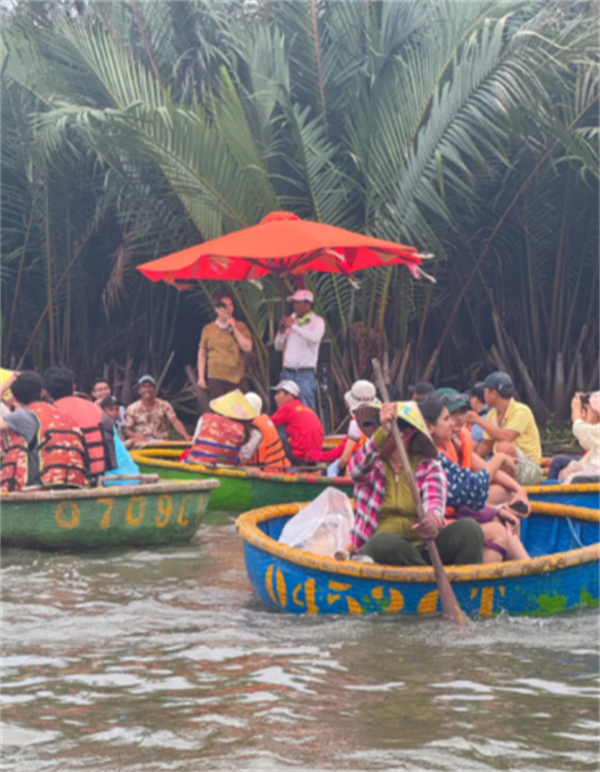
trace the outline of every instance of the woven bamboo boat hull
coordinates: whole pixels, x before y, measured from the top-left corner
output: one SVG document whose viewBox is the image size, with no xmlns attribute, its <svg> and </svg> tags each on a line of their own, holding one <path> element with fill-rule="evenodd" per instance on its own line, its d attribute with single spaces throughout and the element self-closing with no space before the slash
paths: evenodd
<svg viewBox="0 0 600 772">
<path fill-rule="evenodd" d="M 181 463 L 165 459 L 161 450 L 142 450 L 133 452 L 132 456 L 143 473 L 156 473 L 163 479 L 194 480 L 216 478 L 222 485 L 211 494 L 209 505 L 211 510 L 238 512 L 245 510 L 268 505 L 315 499 L 326 487 L 332 486 L 344 490 L 349 496 L 353 496 L 353 486 L 347 478 L 329 478 L 314 474 L 271 474 L 248 468 L 213 468 L 196 464 Z"/>
<path fill-rule="evenodd" d="M 258 598 L 271 608 L 288 613 L 329 614 L 358 614 L 381 613 L 423 616 L 442 613 L 432 567 L 389 567 L 349 561 L 340 562 L 280 544 L 277 540 L 286 521 L 299 510 L 299 504 L 254 509 L 240 516 L 237 522 L 238 531 L 243 539 L 248 576 Z M 545 616 L 582 606 L 597 606 L 599 598 L 600 514 L 597 510 L 537 502 L 533 506 L 533 513 L 523 522 L 522 536 L 531 558 L 527 560 L 484 565 L 447 567 L 446 571 L 460 605 L 466 614 L 487 617 L 498 614 Z"/>
<path fill-rule="evenodd" d="M 2 546 L 10 546 L 54 550 L 79 550 L 124 547 L 150 547 L 190 540 L 198 529 L 212 491 L 220 485 L 215 479 L 185 483 L 164 483 L 80 490 L 9 493 L 0 495 L 2 525 L 0 537 Z"/>
</svg>

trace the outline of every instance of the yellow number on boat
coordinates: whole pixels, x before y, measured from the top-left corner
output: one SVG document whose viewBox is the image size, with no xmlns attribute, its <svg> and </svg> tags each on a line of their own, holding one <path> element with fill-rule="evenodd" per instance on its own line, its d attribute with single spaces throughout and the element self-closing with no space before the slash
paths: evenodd
<svg viewBox="0 0 600 772">
<path fill-rule="evenodd" d="M 106 509 L 100 521 L 99 525 L 101 529 L 107 529 L 110 524 L 110 518 L 112 510 L 114 506 L 115 498 L 113 497 L 111 498 L 107 498 L 97 499 L 98 504 L 106 504 Z"/>
<path fill-rule="evenodd" d="M 363 614 L 363 609 L 361 604 L 353 598 L 348 595 L 346 598 L 348 610 L 350 614 Z"/>
<path fill-rule="evenodd" d="M 161 495 L 158 500 L 157 507 L 159 515 L 155 519 L 156 526 L 159 528 L 165 527 L 168 523 L 171 517 L 173 509 L 173 503 L 171 495 Z"/>
<path fill-rule="evenodd" d="M 274 604 L 278 605 L 282 608 L 285 608 L 287 601 L 287 589 L 284 576 L 280 569 L 275 567 L 274 565 L 270 565 L 265 574 L 265 583 L 267 591 Z M 275 574 L 275 583 L 273 580 L 274 576 Z"/>
<path fill-rule="evenodd" d="M 380 606 L 385 613 L 398 613 L 404 606 L 404 598 L 401 592 L 392 588 L 389 588 L 389 600 L 388 604 L 384 606 L 382 602 L 384 599 L 384 587 L 380 586 L 373 589 L 371 592 L 372 597 L 377 601 L 378 601 Z"/>
<path fill-rule="evenodd" d="M 327 587 L 331 590 L 344 591 L 351 589 L 351 585 L 332 581 L 330 581 Z M 328 605 L 333 605 L 336 600 L 340 599 L 341 595 L 338 593 L 334 594 L 329 592 L 327 596 L 327 601 Z"/>
<path fill-rule="evenodd" d="M 439 590 L 434 590 L 424 595 L 419 601 L 417 610 L 419 614 L 431 614 L 435 613 L 437 607 L 439 596 Z"/>
<path fill-rule="evenodd" d="M 187 502 L 193 497 L 187 494 L 183 499 L 180 506 L 177 520 L 178 524 L 182 527 L 186 527 L 189 523 L 189 519 L 185 517 L 185 509 Z"/>
<path fill-rule="evenodd" d="M 316 583 L 314 578 L 310 578 L 305 583 L 305 591 L 306 609 L 308 614 L 318 613 L 319 610 L 317 606 L 315 598 L 316 592 Z"/>
<path fill-rule="evenodd" d="M 55 513 L 55 518 L 57 523 L 61 528 L 72 529 L 78 525 L 80 521 L 80 516 L 78 504 L 73 501 L 63 501 L 58 504 Z M 65 519 L 64 512 L 67 507 L 70 511 L 70 519 Z"/>
<path fill-rule="evenodd" d="M 131 526 L 137 526 L 141 524 L 144 516 L 145 498 L 144 496 L 137 496 L 131 498 L 127 506 L 126 513 L 126 521 Z M 134 507 L 138 504 L 138 512 L 137 516 L 134 516 Z"/>
<path fill-rule="evenodd" d="M 487 617 L 491 616 L 493 611 L 494 591 L 494 587 L 485 587 L 481 590 L 480 613 L 482 617 Z"/>
<path fill-rule="evenodd" d="M 204 497 L 199 495 L 198 500 L 198 507 L 196 517 L 194 521 L 196 525 L 200 519 L 201 516 L 204 508 Z"/>
</svg>

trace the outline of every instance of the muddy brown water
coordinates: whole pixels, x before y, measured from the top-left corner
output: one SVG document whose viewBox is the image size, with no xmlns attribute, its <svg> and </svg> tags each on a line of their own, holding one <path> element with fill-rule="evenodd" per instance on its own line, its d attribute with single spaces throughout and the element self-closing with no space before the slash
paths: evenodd
<svg viewBox="0 0 600 772">
<path fill-rule="evenodd" d="M 598 614 L 592 609 L 544 619 L 502 617 L 470 622 L 467 628 L 455 628 L 440 619 L 321 617 L 288 616 L 272 612 L 255 599 L 245 573 L 242 546 L 230 516 L 213 515 L 191 544 L 157 550 L 68 555 L 15 550 L 2 551 L 2 772 L 96 771 L 127 772 L 226 770 L 262 772 L 336 770 L 454 771 L 523 770 L 531 771 L 599 770 Z"/>
</svg>

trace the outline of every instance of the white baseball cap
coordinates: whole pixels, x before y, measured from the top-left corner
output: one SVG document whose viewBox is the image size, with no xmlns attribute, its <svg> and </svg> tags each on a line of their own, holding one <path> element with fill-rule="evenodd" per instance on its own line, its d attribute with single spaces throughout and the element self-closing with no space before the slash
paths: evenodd
<svg viewBox="0 0 600 772">
<path fill-rule="evenodd" d="M 304 289 L 299 289 L 291 296 L 287 296 L 287 300 L 292 302 L 297 301 L 306 301 L 312 303 L 314 302 L 314 297 L 312 292 L 308 290 Z"/>
<path fill-rule="evenodd" d="M 350 390 L 344 394 L 344 398 L 349 407 L 351 414 L 360 407 L 381 407 L 381 403 L 377 398 L 375 386 L 371 382 L 364 380 L 359 380 L 353 384 Z"/>
<path fill-rule="evenodd" d="M 275 391 L 284 391 L 291 394 L 297 398 L 300 394 L 300 387 L 294 381 L 290 380 L 282 380 L 275 386 L 270 388 Z"/>
</svg>

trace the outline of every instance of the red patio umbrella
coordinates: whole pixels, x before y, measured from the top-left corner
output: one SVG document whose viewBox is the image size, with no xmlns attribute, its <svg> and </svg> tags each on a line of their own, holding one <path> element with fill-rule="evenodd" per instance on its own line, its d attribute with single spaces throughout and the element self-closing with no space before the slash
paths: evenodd
<svg viewBox="0 0 600 772">
<path fill-rule="evenodd" d="M 312 271 L 347 274 L 370 267 L 405 264 L 414 276 L 418 276 L 422 257 L 415 248 L 359 234 L 333 226 L 301 219 L 291 212 L 271 212 L 258 224 L 183 250 L 138 266 L 139 270 L 152 281 L 162 280 L 173 284 L 196 280 L 239 280 L 260 279 L 269 274 L 299 275 Z"/>
</svg>

